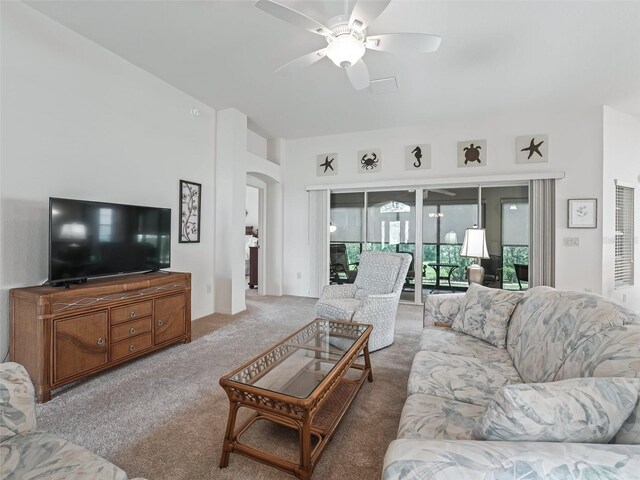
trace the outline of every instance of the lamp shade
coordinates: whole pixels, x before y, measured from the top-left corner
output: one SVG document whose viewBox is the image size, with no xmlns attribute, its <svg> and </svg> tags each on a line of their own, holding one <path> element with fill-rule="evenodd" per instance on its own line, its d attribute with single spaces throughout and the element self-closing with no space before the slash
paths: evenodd
<svg viewBox="0 0 640 480">
<path fill-rule="evenodd" d="M 486 236 L 485 229 L 473 228 L 466 229 L 462 247 L 460 253 L 460 257 L 483 258 L 489 258 L 489 254 L 486 242 Z"/>
</svg>

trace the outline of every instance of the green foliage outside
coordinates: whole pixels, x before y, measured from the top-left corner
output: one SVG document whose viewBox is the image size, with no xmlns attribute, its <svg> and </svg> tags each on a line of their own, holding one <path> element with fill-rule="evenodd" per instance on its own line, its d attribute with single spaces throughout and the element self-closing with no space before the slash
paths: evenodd
<svg viewBox="0 0 640 480">
<path fill-rule="evenodd" d="M 446 263 L 460 265 L 453 272 L 451 279 L 453 286 L 467 286 L 466 273 L 467 267 L 473 263 L 474 259 L 459 257 L 461 245 L 427 244 L 423 247 L 423 284 L 431 286 L 436 283 L 436 270 L 426 264 L 438 261 L 437 250 L 440 249 L 439 263 Z M 503 246 L 503 288 L 510 289 L 518 289 L 518 285 L 513 264 L 528 264 L 528 246 Z M 368 249 L 374 251 L 397 252 L 414 252 L 415 244 L 404 244 L 394 245 L 375 243 L 367 243 Z M 359 263 L 362 247 L 362 243 L 345 243 L 349 265 L 355 265 Z M 445 276 L 449 270 L 443 268 L 440 276 Z"/>
<path fill-rule="evenodd" d="M 528 265 L 529 261 L 528 256 L 528 246 L 503 246 L 503 288 L 512 289 L 519 289 L 515 271 L 513 264 L 521 264 Z"/>
</svg>

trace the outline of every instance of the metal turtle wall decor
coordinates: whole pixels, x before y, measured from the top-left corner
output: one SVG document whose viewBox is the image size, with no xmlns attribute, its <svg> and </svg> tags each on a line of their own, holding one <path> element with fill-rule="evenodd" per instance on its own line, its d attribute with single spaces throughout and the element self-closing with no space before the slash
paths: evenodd
<svg viewBox="0 0 640 480">
<path fill-rule="evenodd" d="M 464 168 L 469 167 L 483 167 L 487 165 L 487 141 L 482 139 L 483 140 L 470 140 L 458 142 L 458 167 Z"/>
</svg>

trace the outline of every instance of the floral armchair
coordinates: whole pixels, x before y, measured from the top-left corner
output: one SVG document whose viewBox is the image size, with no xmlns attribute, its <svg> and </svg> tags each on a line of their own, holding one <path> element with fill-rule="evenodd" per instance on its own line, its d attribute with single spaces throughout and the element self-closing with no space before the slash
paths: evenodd
<svg viewBox="0 0 640 480">
<path fill-rule="evenodd" d="M 328 319 L 370 324 L 374 327 L 369 340 L 369 350 L 373 351 L 383 348 L 392 344 L 394 340 L 395 320 L 399 300 L 412 257 L 407 253 L 362 252 L 357 275 L 353 284 L 337 285 L 329 285 L 324 287 L 321 297 L 316 305 L 316 314 L 320 317 Z"/>
</svg>

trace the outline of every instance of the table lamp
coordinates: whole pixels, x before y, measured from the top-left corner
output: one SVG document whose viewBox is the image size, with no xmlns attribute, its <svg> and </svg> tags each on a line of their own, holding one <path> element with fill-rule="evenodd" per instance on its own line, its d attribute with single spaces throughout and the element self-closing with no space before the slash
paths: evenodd
<svg viewBox="0 0 640 480">
<path fill-rule="evenodd" d="M 474 227 L 466 229 L 462 247 L 460 253 L 460 257 L 475 258 L 477 262 L 468 267 L 468 284 L 475 283 L 482 284 L 484 275 L 484 268 L 478 264 L 480 258 L 490 259 L 486 242 L 486 236 L 485 229 L 481 229 L 474 225 Z"/>
</svg>

